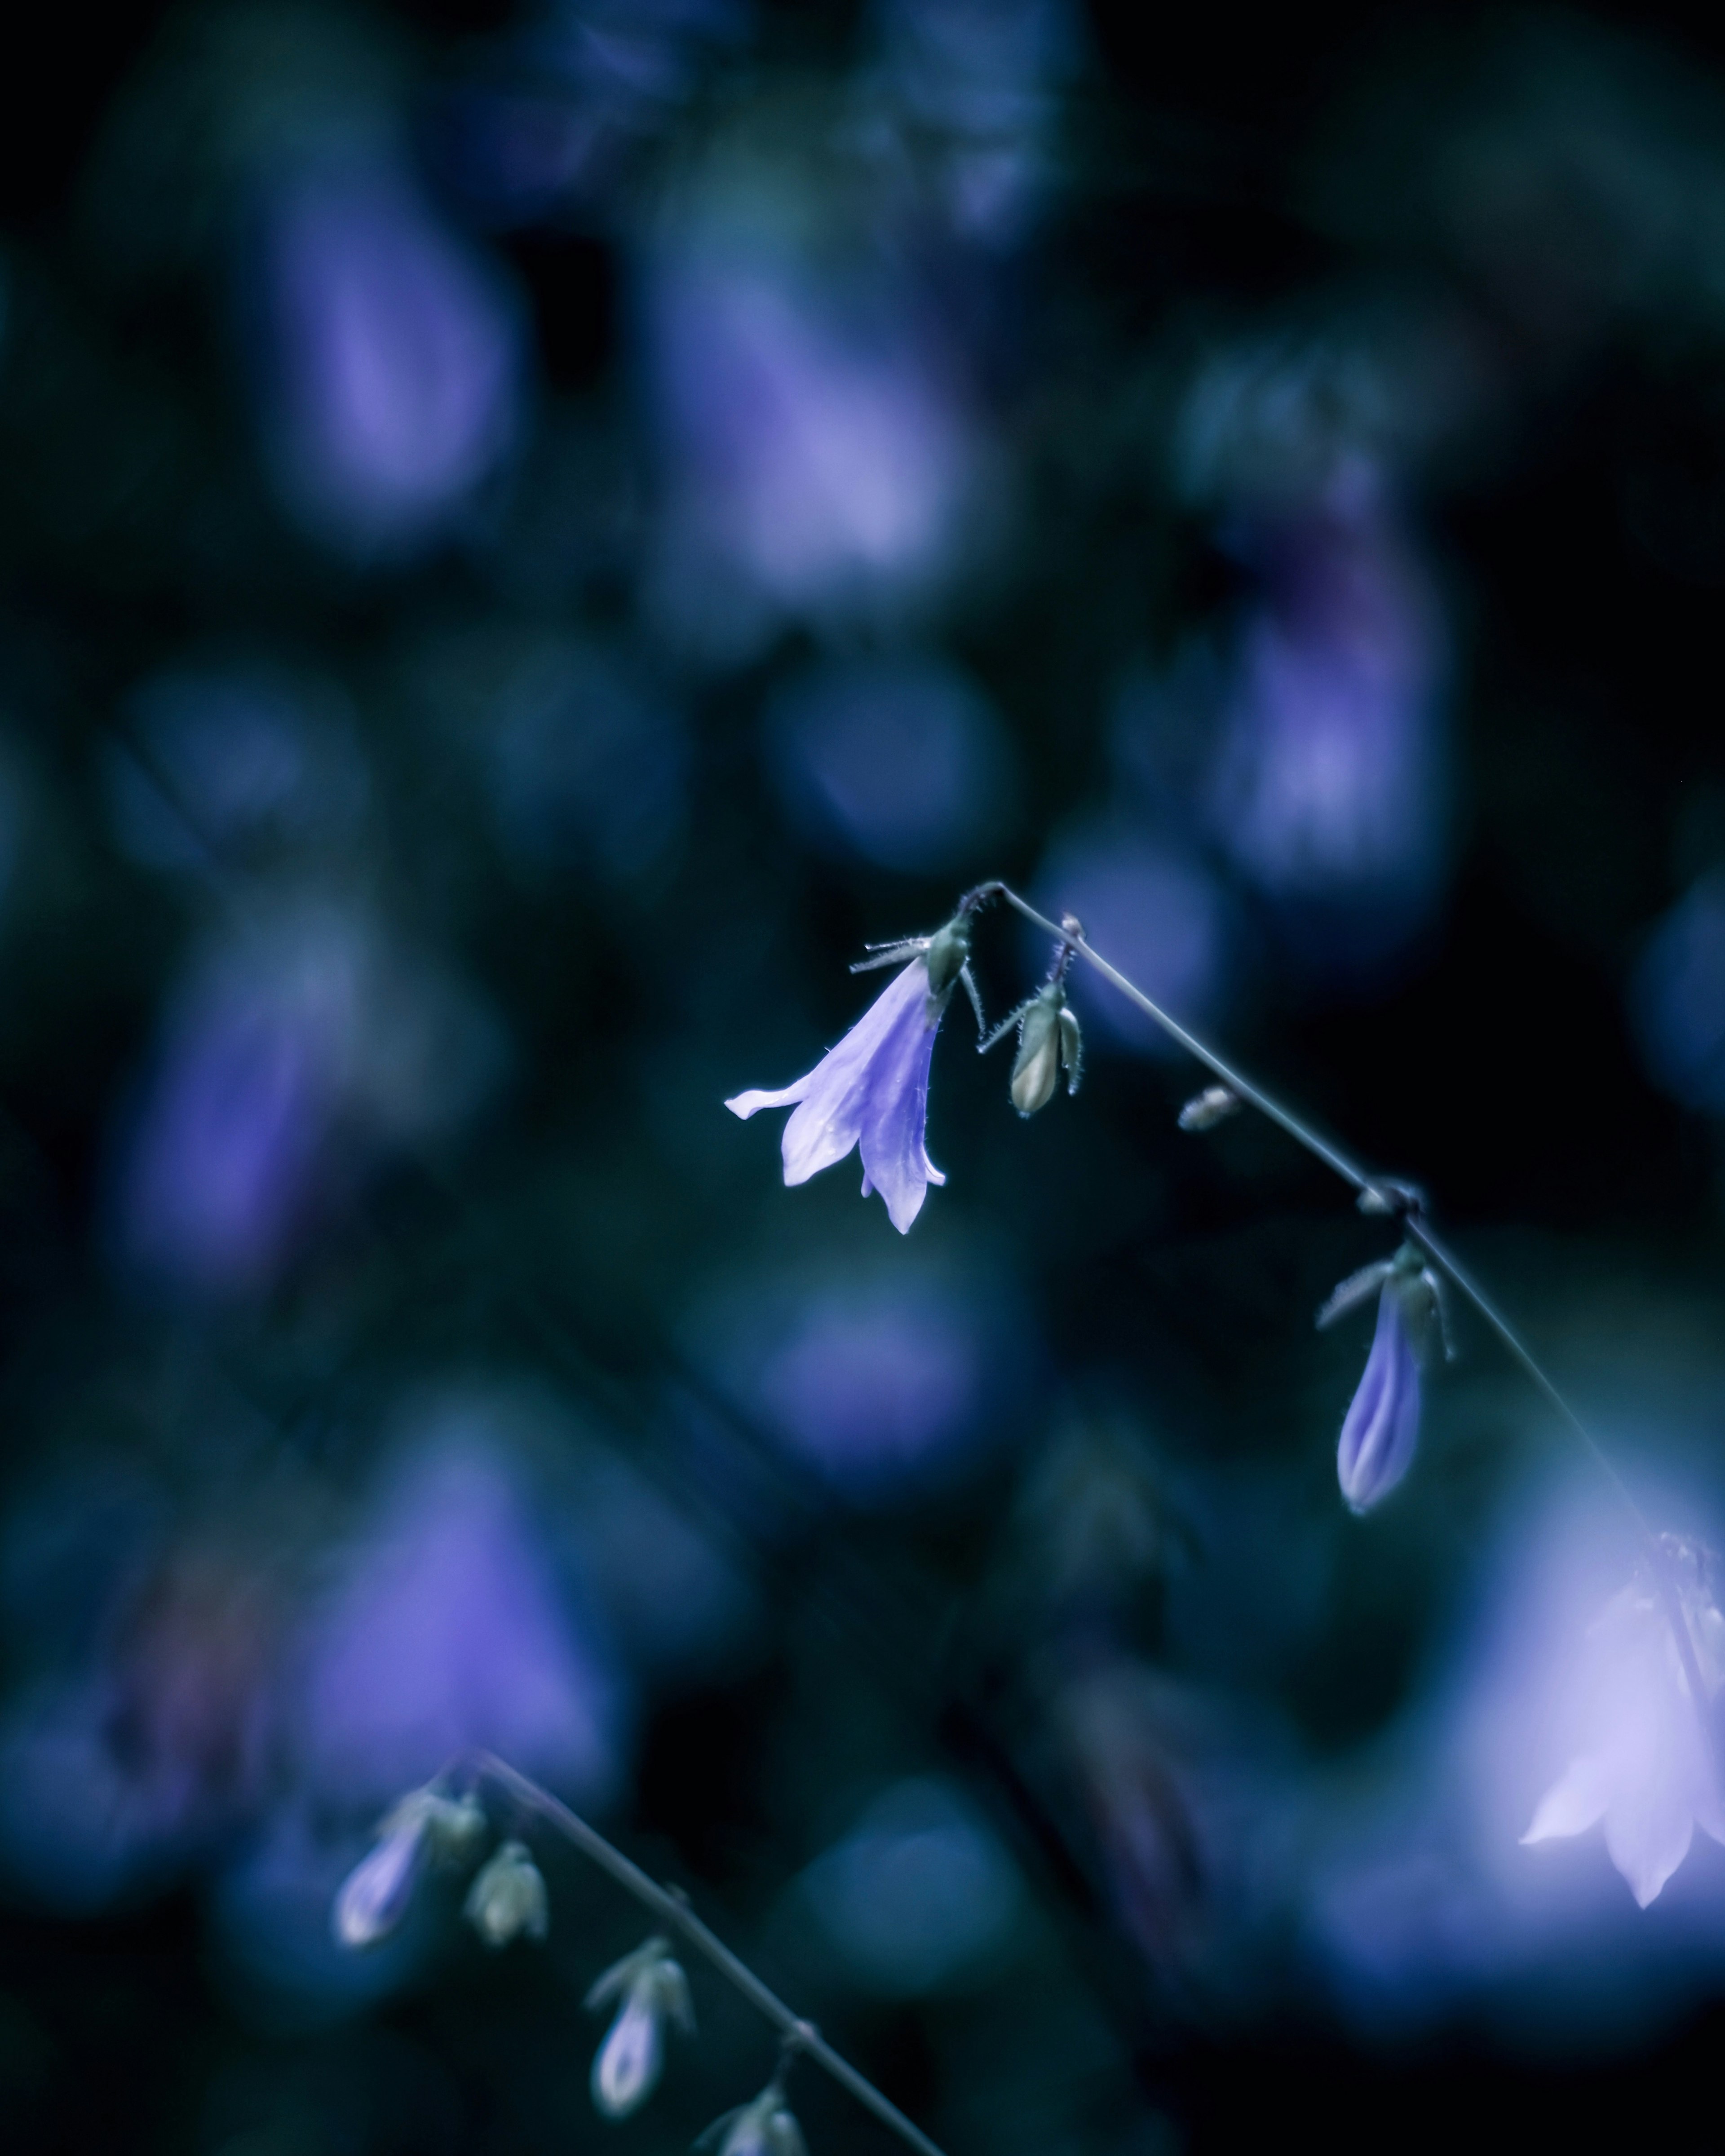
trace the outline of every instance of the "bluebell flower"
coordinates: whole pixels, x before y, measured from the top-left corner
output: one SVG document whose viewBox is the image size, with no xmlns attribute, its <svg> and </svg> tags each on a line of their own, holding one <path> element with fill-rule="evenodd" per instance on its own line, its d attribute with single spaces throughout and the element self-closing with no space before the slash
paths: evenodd
<svg viewBox="0 0 1725 2156">
<path fill-rule="evenodd" d="M 1707 1727 L 1725 1683 L 1725 1621 L 1714 1597 L 1707 1556 L 1692 1543 L 1666 1536 L 1665 1557 L 1706 1697 L 1698 1716 L 1665 1604 L 1645 1575 L 1615 1596 L 1590 1629 L 1579 1689 L 1586 1704 L 1576 1737 L 1580 1747 L 1562 1776 L 1542 1797 L 1522 1845 L 1578 1835 L 1599 1825 L 1608 1854 L 1642 1908 L 1651 1904 L 1687 1855 L 1697 1824 L 1716 1841 L 1725 1842 L 1725 1804 Z"/>
<path fill-rule="evenodd" d="M 1339 1286 L 1319 1314 L 1318 1324 L 1326 1326 L 1378 1291 L 1378 1322 L 1365 1370 L 1345 1417 L 1337 1447 L 1337 1472 L 1342 1492 L 1351 1510 L 1362 1515 L 1383 1501 L 1406 1475 L 1417 1445 L 1420 1406 L 1420 1349 L 1435 1329 L 1448 1353 L 1437 1281 L 1415 1245 L 1406 1243 L 1393 1259 L 1366 1266 Z"/>
<path fill-rule="evenodd" d="M 619 2008 L 593 2061 L 590 2086 L 595 2105 L 603 2116 L 615 2119 L 629 2116 L 650 2096 L 663 2068 L 665 2025 L 671 2020 L 686 2035 L 694 2035 L 694 2017 L 686 1979 L 663 1938 L 655 1937 L 603 1974 L 594 1983 L 583 2003 L 591 2010 L 620 1999 Z"/>
<path fill-rule="evenodd" d="M 798 1185 L 860 1147 L 863 1166 L 862 1195 L 879 1190 L 895 1227 L 905 1234 L 921 1211 L 928 1183 L 942 1184 L 946 1177 L 931 1163 L 925 1147 L 927 1087 L 934 1038 L 955 984 L 962 979 L 975 998 L 968 964 L 972 930 L 968 912 L 963 911 L 934 936 L 892 945 L 862 963 L 866 968 L 909 957 L 902 969 L 849 1034 L 806 1075 L 783 1091 L 747 1091 L 725 1104 L 744 1120 L 764 1108 L 794 1106 L 782 1141 L 784 1183 Z"/>
<path fill-rule="evenodd" d="M 421 1789 L 405 1797 L 382 1822 L 373 1848 L 348 1875 L 336 1894 L 331 1924 L 338 1943 L 352 1949 L 374 1945 L 396 1929 L 408 1912 L 418 1881 L 429 1862 L 457 1862 L 470 1854 L 485 1830 L 484 1813 L 471 1796 L 452 1799 L 431 1789 Z"/>
</svg>

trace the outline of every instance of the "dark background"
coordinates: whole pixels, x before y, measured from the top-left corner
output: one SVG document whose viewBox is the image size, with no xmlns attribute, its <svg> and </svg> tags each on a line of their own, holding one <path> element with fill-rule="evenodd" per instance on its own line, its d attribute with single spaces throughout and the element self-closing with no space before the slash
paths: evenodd
<svg viewBox="0 0 1725 2156">
<path fill-rule="evenodd" d="M 901 1251 L 850 1165 L 787 1194 L 763 1129 L 706 1113 L 725 1093 L 779 1083 L 860 1007 L 844 968 L 865 942 L 934 925 L 963 880 L 901 873 L 812 839 L 784 808 L 762 757 L 760 714 L 831 631 L 790 618 L 739 658 L 673 655 L 691 760 L 681 837 L 641 880 L 500 865 L 446 745 L 423 741 L 402 680 L 439 624 L 532 615 L 654 631 L 638 598 L 649 507 L 583 540 L 591 566 L 523 603 L 488 537 L 377 567 L 343 560 L 272 506 L 207 263 L 128 278 L 90 241 L 90 160 L 120 92 L 139 79 L 167 12 L 31 10 L 13 25 L 0 95 L 0 696 L 33 834 L 5 903 L 1 1258 L 8 1504 L 27 1522 L 45 1462 L 129 1447 L 242 1552 L 285 1455 L 298 1481 L 357 1504 L 391 1402 L 445 1363 L 528 1373 L 670 1491 L 748 1577 L 753 1643 L 730 1665 L 650 1688 L 605 1825 L 646 1861 L 685 1881 L 714 1920 L 955 2155 L 1019 2135 L 1065 2147 L 1194 2151 L 1321 2131 L 1340 2148 L 1421 2128 L 1655 2133 L 1708 2111 L 1725 1955 L 1686 1948 L 1687 1974 L 1602 2043 L 1506 2037 L 1489 1974 L 1387 2036 L 1365 2032 L 1311 1979 L 1287 1902 L 1209 1935 L 1205 1798 L 1145 1799 L 1158 1851 L 1147 1917 L 1125 1907 L 1078 1776 L 1050 1761 L 1063 1686 L 1127 1651 L 1171 1685 L 1262 1707 L 1312 1771 L 1370 1744 L 1425 1682 L 1483 1553 L 1553 1444 L 1464 1312 L 1462 1374 L 1433 1411 L 1430 1472 L 1343 1548 L 1327 1469 L 1358 1342 L 1314 1347 L 1308 1317 L 1332 1281 L 1376 1253 L 1344 1195 L 1277 1138 L 1174 1141 L 1183 1070 L 1097 1047 L 1085 1092 L 1021 1131 L 954 1007 L 939 1045 L 930 1150 L 951 1177 Z M 1486 388 L 1409 462 L 1412 531 L 1449 621 L 1454 778 L 1442 899 L 1391 961 L 1348 977 L 1287 958 L 1273 906 L 1241 886 L 1247 949 L 1224 1024 L 1253 1067 L 1371 1160 L 1415 1177 L 1586 1406 L 1622 1406 L 1646 1367 L 1681 1390 L 1691 1432 L 1653 1486 L 1717 1499 L 1722 1181 L 1719 1122 L 1661 1086 L 1625 1013 L 1638 955 L 1664 915 L 1725 850 L 1725 782 L 1716 686 L 1725 531 L 1725 314 L 1676 267 L 1638 270 L 1631 213 L 1553 182 L 1474 225 L 1432 210 L 1419 178 L 1429 128 L 1488 101 L 1501 39 L 1542 39 L 1616 85 L 1630 136 L 1702 141 L 1725 170 L 1725 35 L 1680 10 L 1091 9 L 1060 183 L 1032 233 L 946 293 L 1018 478 L 1006 558 L 934 623 L 1003 715 L 1021 767 L 1018 815 L 970 865 L 1037 882 L 1049 838 L 1113 783 L 1108 685 L 1134 657 L 1227 623 L 1254 600 L 1260 572 L 1158 447 L 1169 386 L 1208 341 L 1328 317 L 1358 293 L 1464 318 Z M 136 683 L 216 646 L 287 652 L 348 684 L 386 834 L 384 875 L 422 942 L 458 953 L 512 1042 L 511 1075 L 458 1141 L 404 1147 L 335 1178 L 290 1255 L 238 1301 L 136 1281 L 116 1253 L 106 1192 L 183 952 L 254 870 L 212 848 L 193 886 L 125 859 L 109 828 L 104 764 Z M 18 2148 L 531 2149 L 687 2139 L 771 2058 L 701 1992 L 706 2079 L 643 2123 L 582 2116 L 591 1971 L 634 1941 L 603 1890 L 547 1856 L 558 1980 L 470 1953 L 359 2014 L 300 2026 L 236 1984 L 210 1943 L 209 1880 L 255 1822 L 217 1806 L 102 1907 L 46 1906 L 16 1885 L 0 1932 L 0 2098 Z M 860 1510 L 832 1502 L 702 1358 L 726 1286 L 801 1269 L 881 1276 L 919 1246 L 991 1304 L 988 1464 L 977 1473 Z M 1064 1415 L 1134 1424 L 1157 1491 L 1298 1455 L 1284 1535 L 1330 1553 L 1323 1612 L 1275 1650 L 1256 1639 L 1195 1661 L 1163 1606 L 1162 1562 L 1054 1597 L 1010 1555 L 1042 1435 Z M 1027 1882 L 1040 1929 L 1031 1962 L 964 1999 L 868 1998 L 773 1928 L 783 1887 L 843 1820 L 844 1797 L 901 1763 L 967 1791 Z M 450 86 L 483 79 L 518 19 L 505 7 L 401 6 L 415 156 L 450 223 L 495 253 L 531 323 L 541 432 L 580 434 L 598 499 L 634 498 L 647 427 L 634 404 L 631 264 L 639 227 L 608 198 L 506 227 L 471 213 L 444 151 Z M 855 64 L 853 11 L 765 7 L 699 95 L 745 100 L 774 74 L 830 83 Z M 8 1666 L 20 1692 L 60 1650 L 40 1603 L 15 1590 Z M 992 1016 L 1015 994 L 1024 947 L 991 917 L 981 965 Z M 812 2148 L 860 2148 L 873 2129 L 811 2090 L 798 2106 Z M 251 1418 L 265 1435 L 218 1460 L 187 1420 Z M 704 122 L 673 115 L 616 189 Z M 1696 166 L 1646 182 L 1699 219 Z"/>
</svg>

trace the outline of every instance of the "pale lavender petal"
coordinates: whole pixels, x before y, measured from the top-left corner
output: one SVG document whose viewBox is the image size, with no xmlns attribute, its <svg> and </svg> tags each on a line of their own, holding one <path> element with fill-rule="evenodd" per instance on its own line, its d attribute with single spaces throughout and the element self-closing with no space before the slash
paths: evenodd
<svg viewBox="0 0 1725 2156">
<path fill-rule="evenodd" d="M 1692 1840 L 1693 1811 L 1687 1792 L 1661 1778 L 1648 1778 L 1628 1799 L 1621 1792 L 1605 1815 L 1604 1835 L 1608 1852 L 1641 1907 L 1649 1906 L 1686 1857 Z"/>
<path fill-rule="evenodd" d="M 848 1034 L 794 1090 L 801 1098 L 785 1129 L 782 1147 L 786 1185 L 798 1184 L 844 1158 L 858 1140 L 867 1102 L 877 1082 L 876 1068 L 883 1054 L 889 1054 L 901 1029 L 912 1018 L 919 1019 L 927 1000 L 927 963 L 919 957 L 906 965 Z"/>
<path fill-rule="evenodd" d="M 931 1018 L 925 1008 L 907 1009 L 900 1032 L 871 1066 L 870 1090 L 864 1105 L 860 1135 L 865 1195 L 872 1187 L 880 1190 L 893 1224 L 901 1234 L 906 1232 L 922 1209 L 928 1182 L 945 1180 L 929 1162 L 924 1142 L 929 1071 L 938 1014 Z"/>
<path fill-rule="evenodd" d="M 801 1101 L 815 1074 L 812 1072 L 788 1088 L 774 1091 L 757 1089 L 742 1093 L 726 1100 L 723 1104 L 741 1119 L 747 1120 L 762 1109 L 791 1106 Z"/>
<path fill-rule="evenodd" d="M 1523 1845 L 1534 1845 L 1549 1839 L 1570 1837 L 1588 1830 L 1604 1816 L 1610 1797 L 1604 1761 L 1590 1755 L 1574 1761 L 1563 1776 L 1542 1798 L 1528 1829 L 1521 1838 Z"/>
<path fill-rule="evenodd" d="M 1417 1440 L 1420 1409 L 1420 1384 L 1417 1363 L 1395 1291 L 1387 1289 L 1380 1298 L 1377 1326 L 1366 1368 L 1344 1421 L 1337 1448 L 1337 1473 L 1343 1496 L 1353 1509 L 1362 1513 L 1378 1503 L 1402 1479 L 1412 1460 Z"/>
</svg>

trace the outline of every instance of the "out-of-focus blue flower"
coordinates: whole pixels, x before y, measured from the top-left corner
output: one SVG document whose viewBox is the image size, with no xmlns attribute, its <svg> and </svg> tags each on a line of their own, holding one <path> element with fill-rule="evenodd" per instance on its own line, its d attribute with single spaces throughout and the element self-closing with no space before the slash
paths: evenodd
<svg viewBox="0 0 1725 2156">
<path fill-rule="evenodd" d="M 1615 1596 L 1589 1632 L 1587 1691 L 1591 1726 L 1586 1747 L 1542 1799 L 1522 1840 L 1527 1845 L 1579 1835 L 1602 1822 L 1607 1851 L 1642 1908 L 1652 1902 L 1687 1855 L 1697 1824 L 1716 1840 L 1725 1844 L 1725 1792 L 1722 1794 L 1712 1705 L 1725 1681 L 1725 1624 L 1692 1548 L 1666 1538 L 1667 1558 L 1679 1578 L 1679 1597 L 1707 1698 L 1697 1710 L 1664 1608 L 1650 1584 L 1640 1580 Z"/>
<path fill-rule="evenodd" d="M 905 871 L 953 869 L 973 860 L 977 847 L 997 837 L 1010 803 L 1013 778 L 1009 748 L 997 716 L 978 690 L 957 670 L 931 658 L 905 656 L 831 662 L 793 680 L 773 696 L 764 717 L 771 767 L 793 814 L 819 837 L 833 840 L 884 866 Z"/>
<path fill-rule="evenodd" d="M 1237 543 L 1263 578 L 1261 598 L 1247 619 L 1224 696 L 1221 742 L 1209 788 L 1214 827 L 1234 864 L 1271 901 L 1285 932 L 1317 971 L 1345 976 L 1389 963 L 1427 921 L 1442 886 L 1448 788 L 1441 705 L 1445 641 L 1435 593 L 1395 521 L 1375 474 L 1348 473 L 1301 511 L 1242 526 Z"/>
<path fill-rule="evenodd" d="M 695 2034 L 694 2014 L 686 1979 L 680 1964 L 670 1955 L 665 1938 L 655 1937 L 603 1974 L 592 1986 L 584 2002 L 588 2010 L 598 2010 L 618 1999 L 621 2004 L 593 2059 L 590 2085 L 594 2104 L 603 2116 L 615 2119 L 629 2116 L 649 2098 L 661 2076 L 665 2025 L 673 2023 L 685 2036 Z"/>
<path fill-rule="evenodd" d="M 1420 1368 L 1402 1296 L 1394 1280 L 1388 1280 L 1379 1292 L 1376 1329 L 1365 1369 L 1345 1417 L 1337 1447 L 1337 1473 L 1343 1496 L 1353 1512 L 1363 1514 L 1381 1502 L 1404 1477 L 1412 1462 L 1418 1439 L 1420 1403 Z"/>
<path fill-rule="evenodd" d="M 768 1425 L 840 1486 L 860 1494 L 915 1476 L 968 1435 L 986 1387 L 983 1344 L 971 1315 L 947 1292 L 927 1282 L 899 1291 L 851 1287 L 813 1297 L 762 1360 L 751 1389 Z"/>
<path fill-rule="evenodd" d="M 136 743 L 116 746 L 105 771 L 114 831 L 126 853 L 146 866 L 185 870 L 208 870 L 212 859 L 272 842 L 282 847 L 352 835 L 364 808 L 368 788 L 367 772 L 341 696 L 327 684 L 299 684 L 268 670 L 228 665 L 189 665 L 150 676 L 130 696 L 128 716 Z"/>
<path fill-rule="evenodd" d="M 727 1100 L 726 1106 L 744 1120 L 762 1109 L 795 1106 L 781 1140 L 785 1185 L 798 1185 L 860 1147 L 864 1168 L 862 1195 L 880 1189 L 895 1228 L 906 1234 L 922 1209 L 927 1185 L 946 1181 L 927 1157 L 925 1136 L 928 1079 L 935 1034 L 968 952 L 970 923 L 963 915 L 926 942 L 841 1041 L 807 1076 L 778 1091 L 752 1090 Z"/>
<path fill-rule="evenodd" d="M 1642 953 L 1631 983 L 1630 1009 L 1645 1060 L 1656 1083 L 1686 1107 L 1725 1115 L 1725 870 L 1715 870 L 1701 879 L 1655 928 Z"/>
<path fill-rule="evenodd" d="M 1003 246 L 1022 238 L 1052 179 L 1050 140 L 1057 125 L 1057 93 L 1076 69 L 1086 36 L 1079 13 L 1064 0 L 882 0 L 872 9 L 875 56 L 860 85 L 870 138 L 891 129 L 900 136 L 900 156 L 930 165 L 951 224 L 963 239 Z"/>
<path fill-rule="evenodd" d="M 275 179 L 267 193 L 254 261 L 248 264 L 269 462 L 285 505 L 316 536 L 360 557 L 410 552 L 439 533 L 510 447 L 520 426 L 523 361 L 521 321 L 498 277 L 444 229 L 403 174 L 382 164 L 308 169 Z"/>
<path fill-rule="evenodd" d="M 1087 940 L 1181 1023 L 1201 1026 L 1214 1019 L 1226 998 L 1230 952 L 1227 908 L 1215 879 L 1188 855 L 1124 828 L 1102 827 L 1076 832 L 1060 842 L 1037 872 L 1038 905 L 1053 918 L 1070 911 L 1082 922 Z M 1177 1054 L 1165 1034 L 1115 992 L 1094 983 L 1081 968 L 1071 979 L 1071 996 L 1086 1029 L 1114 1043 L 1158 1055 Z M 1045 955 L 1040 937 L 1034 946 L 1038 960 Z"/>
<path fill-rule="evenodd" d="M 539 1779 L 593 1795 L 603 1792 L 618 1771 L 620 1685 L 567 1606 L 515 1476 L 480 1429 L 452 1409 L 449 1425 L 436 1429 L 402 1460 L 308 1641 L 300 1748 L 312 1785 L 357 1802 L 423 1781 L 468 1747 L 488 1747 Z"/>
<path fill-rule="evenodd" d="M 156 1064 L 135 1111 L 121 1162 L 115 1199 L 120 1250 L 140 1270 L 174 1287 L 214 1296 L 246 1296 L 268 1286 L 323 1200 L 374 1152 L 435 1137 L 470 1114 L 494 1079 L 501 1055 L 491 1025 L 459 989 L 388 945 L 363 919 L 324 904 L 282 905 L 260 915 L 203 960 L 170 1009 Z"/>
<path fill-rule="evenodd" d="M 962 1982 L 983 1968 L 997 1970 L 1023 1912 L 1021 1884 L 999 1843 L 943 1784 L 921 1780 L 899 1784 L 873 1804 L 851 1834 L 816 1860 L 801 1876 L 798 1889 L 854 1979 L 886 1997 L 919 1997 Z"/>
<path fill-rule="evenodd" d="M 922 591 L 948 567 L 975 461 L 969 422 L 928 338 L 900 293 L 875 285 L 846 289 L 758 241 L 691 238 L 663 250 L 646 274 L 643 312 L 667 480 L 662 593 L 673 614 L 707 640 L 746 650 L 783 613 L 829 619 L 880 612 Z"/>
</svg>

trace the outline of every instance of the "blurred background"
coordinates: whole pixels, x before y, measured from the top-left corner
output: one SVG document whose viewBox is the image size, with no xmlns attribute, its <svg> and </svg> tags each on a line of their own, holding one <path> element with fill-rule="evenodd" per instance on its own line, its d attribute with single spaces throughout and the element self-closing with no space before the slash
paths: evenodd
<svg viewBox="0 0 1725 2156">
<path fill-rule="evenodd" d="M 585 1987 L 647 1928 L 611 1887 L 550 1845 L 551 1939 L 488 1956 L 437 1881 L 387 1946 L 344 1958 L 327 1912 L 380 1812 L 465 1743 L 492 1745 L 691 1893 L 718 1929 L 956 2156 L 1176 2156 L 1311 2119 L 1337 2148 L 1374 2147 L 1409 2102 L 1436 2128 L 1529 2107 L 1549 2130 L 1672 2114 L 1725 2032 L 1725 1851 L 1707 1839 L 1645 1913 L 1592 1835 L 1525 1850 L 1517 1839 L 1567 1762 L 1579 1656 L 1635 1551 L 1536 1398 L 1464 1310 L 1408 1483 L 1363 1523 L 1338 1502 L 1333 1453 L 1369 1322 L 1312 1330 L 1330 1287 L 1391 1240 L 1267 1127 L 1174 1127 L 1197 1076 L 1085 982 L 1086 1088 L 1021 1124 L 957 1003 L 936 1047 L 928 1147 L 949 1178 L 902 1240 L 848 1165 L 787 1192 L 772 1116 L 741 1127 L 722 1099 L 805 1072 L 874 992 L 845 971 L 865 942 L 935 928 L 969 880 L 1006 874 L 1384 1168 L 1411 1176 L 1607 1441 L 1660 1527 L 1725 1539 L 1725 757 L 1717 679 L 1725 560 L 1725 29 L 1672 8 L 1141 11 L 1111 0 L 137 0 L 12 24 L 0 131 L 0 2127 L 10 2148 L 280 2156 L 676 2148 L 767 2078 L 768 2033 L 697 1969 L 699 2037 L 633 2121 L 593 2114 Z M 878 2128 L 806 2071 L 791 2092 L 815 2156 L 886 2149 Z M 978 937 L 991 1019 L 1039 978 L 1045 952 L 998 911 Z"/>
</svg>

